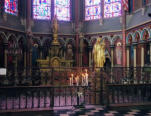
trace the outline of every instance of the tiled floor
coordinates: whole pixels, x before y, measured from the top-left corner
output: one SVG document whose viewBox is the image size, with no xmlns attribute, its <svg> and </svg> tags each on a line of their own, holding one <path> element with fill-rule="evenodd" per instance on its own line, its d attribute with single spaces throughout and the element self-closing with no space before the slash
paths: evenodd
<svg viewBox="0 0 151 116">
<path fill-rule="evenodd" d="M 151 116 L 151 109 L 150 107 L 141 109 L 139 108 L 140 109 L 134 108 L 136 109 L 132 108 L 125 108 L 127 109 L 121 108 L 116 108 L 116 110 L 110 110 L 101 106 L 87 106 L 84 108 L 73 108 L 65 109 L 67 108 L 61 109 L 62 108 L 58 109 L 54 109 L 54 111 L 50 111 L 34 112 L 28 112 L 12 113 L 8 113 L 2 114 L 1 112 L 0 116 Z"/>
</svg>

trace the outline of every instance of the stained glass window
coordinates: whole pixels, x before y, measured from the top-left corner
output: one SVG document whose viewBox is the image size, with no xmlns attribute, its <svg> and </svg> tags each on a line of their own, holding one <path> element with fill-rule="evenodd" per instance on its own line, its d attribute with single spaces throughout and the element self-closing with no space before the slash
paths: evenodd
<svg viewBox="0 0 151 116">
<path fill-rule="evenodd" d="M 33 0 L 33 18 L 36 19 L 50 19 L 51 17 L 51 0 Z"/>
<path fill-rule="evenodd" d="M 101 17 L 101 6 L 100 8 L 101 4 L 101 0 L 85 0 L 85 20 L 89 20 L 100 19 Z"/>
<path fill-rule="evenodd" d="M 55 13 L 54 13 L 57 17 L 58 20 L 69 21 L 70 21 L 70 0 L 55 0 L 55 4 L 54 2 L 55 8 Z"/>
<path fill-rule="evenodd" d="M 107 18 L 119 16 L 121 15 L 121 0 L 104 0 L 104 17 Z"/>
<path fill-rule="evenodd" d="M 13 15 L 17 15 L 18 13 L 18 0 L 5 0 L 5 12 Z"/>
</svg>

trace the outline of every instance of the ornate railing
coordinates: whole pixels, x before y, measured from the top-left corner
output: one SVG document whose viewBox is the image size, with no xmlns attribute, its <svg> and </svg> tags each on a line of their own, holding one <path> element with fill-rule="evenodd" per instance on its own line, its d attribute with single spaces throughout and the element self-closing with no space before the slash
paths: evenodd
<svg viewBox="0 0 151 116">
<path fill-rule="evenodd" d="M 144 68 L 138 67 L 135 68 L 131 67 L 115 67 L 108 70 L 103 69 L 105 68 L 101 68 L 96 69 L 88 67 L 68 68 L 54 68 L 50 67 L 48 68 L 42 68 L 44 69 L 37 68 L 33 68 L 31 71 L 29 70 L 17 72 L 17 74 L 14 72 L 8 72 L 6 76 L 0 76 L 0 112 L 6 112 L 10 110 L 13 111 L 18 111 L 22 110 L 26 111 L 33 110 L 45 110 L 50 109 L 54 107 L 74 106 L 82 104 L 107 105 L 119 105 L 150 104 L 151 90 L 151 67 L 142 67 Z M 82 73 L 87 68 L 89 76 L 89 81 L 88 86 L 80 86 L 82 85 L 76 86 L 75 80 L 73 83 L 73 86 L 70 86 L 69 81 L 69 77 L 72 72 L 75 75 Z"/>
<path fill-rule="evenodd" d="M 20 86 L 16 87 L 1 87 L 0 90 L 0 112 L 10 112 L 25 111 L 44 110 L 50 110 L 54 108 L 52 107 L 60 107 L 71 106 L 88 105 L 92 104 L 94 105 L 98 105 L 100 102 L 100 92 L 92 91 L 91 88 L 83 86 L 63 86 L 59 87 L 43 86 L 45 87 L 39 86 L 18 87 Z"/>
</svg>

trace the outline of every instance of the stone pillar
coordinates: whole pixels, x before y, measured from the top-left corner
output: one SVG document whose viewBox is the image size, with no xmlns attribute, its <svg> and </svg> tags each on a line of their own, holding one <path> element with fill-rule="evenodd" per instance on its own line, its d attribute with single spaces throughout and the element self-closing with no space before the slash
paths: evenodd
<svg viewBox="0 0 151 116">
<path fill-rule="evenodd" d="M 138 44 L 134 43 L 133 42 L 134 50 L 134 69 L 136 66 L 136 48 L 137 46 L 136 45 Z"/>
<path fill-rule="evenodd" d="M 92 48 L 93 47 L 89 46 L 89 67 L 92 67 Z"/>
<path fill-rule="evenodd" d="M 111 50 L 111 67 L 114 67 L 114 45 L 112 45 L 110 46 Z"/>
<path fill-rule="evenodd" d="M 80 50 L 79 61 L 81 67 L 82 65 L 82 61 L 83 57 L 82 59 L 83 49 L 83 38 L 79 38 L 81 39 L 80 42 Z"/>
<path fill-rule="evenodd" d="M 26 32 L 31 32 L 31 26 L 32 20 L 31 16 L 32 10 L 32 0 L 27 0 L 27 11 L 26 24 Z"/>
<path fill-rule="evenodd" d="M 134 71 L 133 77 L 134 75 L 134 83 L 136 84 L 137 83 L 136 78 L 136 72 L 137 74 L 136 69 L 136 51 L 137 43 L 133 43 L 134 49 L 134 67 L 133 71 L 134 69 L 133 73 Z"/>
<path fill-rule="evenodd" d="M 18 66 L 18 61 L 17 58 L 18 60 L 17 56 L 18 57 L 16 53 L 15 58 L 15 77 L 18 76 L 17 70 Z"/>
<path fill-rule="evenodd" d="M 32 72 L 32 49 L 30 49 L 29 57 L 30 55 L 29 59 L 30 57 L 29 61 L 30 65 L 29 64 L 30 68 L 30 74 L 29 72 L 30 76 Z"/>
<path fill-rule="evenodd" d="M 75 0 L 74 4 L 75 2 L 74 6 L 75 4 L 75 9 L 76 9 L 74 13 L 75 13 L 75 26 L 76 34 L 75 38 L 76 44 L 76 65 L 78 68 L 79 64 L 79 35 L 80 31 L 79 22 L 79 10 L 80 12 L 79 0 Z"/>
<path fill-rule="evenodd" d="M 141 50 L 141 67 L 144 67 L 144 43 L 142 43 Z"/>
<path fill-rule="evenodd" d="M 129 57 L 130 51 L 130 46 L 128 44 L 126 47 L 127 59 L 127 65 L 125 66 L 130 67 L 130 55 Z"/>
<path fill-rule="evenodd" d="M 22 74 L 26 75 L 26 67 L 27 63 L 26 60 L 27 62 L 26 55 L 26 49 L 24 52 L 24 73 Z"/>
<path fill-rule="evenodd" d="M 8 49 L 7 51 L 8 45 L 6 42 L 4 45 L 4 65 L 6 69 L 7 67 L 7 57 Z"/>
</svg>

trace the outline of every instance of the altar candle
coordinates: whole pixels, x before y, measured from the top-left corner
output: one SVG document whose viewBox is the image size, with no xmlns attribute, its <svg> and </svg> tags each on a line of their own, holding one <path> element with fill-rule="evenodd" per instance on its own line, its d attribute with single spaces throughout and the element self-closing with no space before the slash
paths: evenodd
<svg viewBox="0 0 151 116">
<path fill-rule="evenodd" d="M 84 74 L 82 74 L 82 86 L 84 86 Z"/>
<path fill-rule="evenodd" d="M 87 73 L 85 74 L 86 86 L 88 86 L 88 74 Z"/>
<path fill-rule="evenodd" d="M 79 76 L 78 76 L 74 79 L 76 79 L 76 85 L 79 86 Z"/>
</svg>

